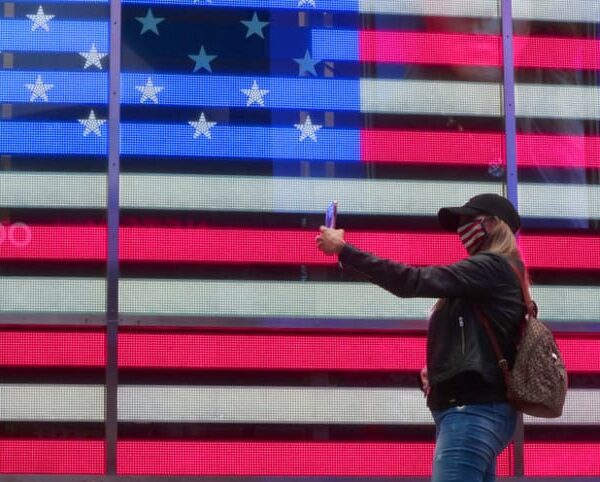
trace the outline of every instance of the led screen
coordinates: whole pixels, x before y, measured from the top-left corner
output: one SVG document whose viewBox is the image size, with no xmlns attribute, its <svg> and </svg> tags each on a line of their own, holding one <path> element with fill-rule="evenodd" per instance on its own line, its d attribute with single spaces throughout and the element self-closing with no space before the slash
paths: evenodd
<svg viewBox="0 0 600 482">
<path fill-rule="evenodd" d="M 436 430 L 418 386 L 418 372 L 425 363 L 426 318 L 435 299 L 397 299 L 318 252 L 314 241 L 329 201 L 338 200 L 338 222 L 350 243 L 378 255 L 415 266 L 452 263 L 466 256 L 457 236 L 440 230 L 436 216 L 439 207 L 461 204 L 481 191 L 505 195 L 515 185 L 523 226 L 519 239 L 542 319 L 555 329 L 571 378 L 564 416 L 553 421 L 524 417 L 524 447 L 509 446 L 498 460 L 498 476 L 515 475 L 515 461 L 523 454 L 525 476 L 598 476 L 600 367 L 600 178 L 599 8 L 592 2 L 545 2 L 513 0 L 514 105 L 506 106 L 501 2 L 464 2 L 356 0 L 124 0 L 113 2 L 121 17 L 111 32 L 109 1 L 63 0 L 41 3 L 20 0 L 4 3 L 0 26 L 0 266 L 0 370 L 0 474 L 106 474 L 106 461 L 115 453 L 117 475 L 429 477 Z M 119 170 L 118 305 L 119 333 L 111 352 L 118 354 L 117 414 L 106 414 L 107 284 L 107 199 L 118 187 L 107 182 L 108 165 Z M 118 425 L 118 440 L 109 441 L 103 427 L 108 416 Z M 110 91 L 120 97 L 109 109 Z M 507 155 L 507 137 L 516 153 Z M 108 63 L 119 53 L 120 65 Z"/>
</svg>

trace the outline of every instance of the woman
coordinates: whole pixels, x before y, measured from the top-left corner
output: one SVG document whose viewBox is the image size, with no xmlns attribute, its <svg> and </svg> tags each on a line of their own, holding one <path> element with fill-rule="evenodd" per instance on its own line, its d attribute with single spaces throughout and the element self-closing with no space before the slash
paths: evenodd
<svg viewBox="0 0 600 482">
<path fill-rule="evenodd" d="M 344 230 L 321 227 L 316 240 L 319 249 L 329 255 L 337 255 L 341 264 L 367 275 L 372 282 L 400 297 L 427 297 L 438 298 L 430 316 L 427 340 L 427 366 L 421 373 L 423 388 L 436 425 L 436 446 L 433 464 L 433 481 L 495 481 L 496 459 L 512 438 L 516 423 L 517 412 L 507 403 L 505 383 L 489 338 L 477 314 L 478 309 L 490 320 L 503 353 L 512 367 L 519 338 L 519 330 L 525 311 L 519 280 L 511 264 L 527 277 L 514 234 L 520 227 L 520 216 L 508 200 L 495 194 L 479 194 L 460 207 L 441 208 L 437 218 L 444 229 L 457 232 L 469 255 L 466 259 L 448 266 L 413 267 L 378 258 L 344 242 Z"/>
</svg>

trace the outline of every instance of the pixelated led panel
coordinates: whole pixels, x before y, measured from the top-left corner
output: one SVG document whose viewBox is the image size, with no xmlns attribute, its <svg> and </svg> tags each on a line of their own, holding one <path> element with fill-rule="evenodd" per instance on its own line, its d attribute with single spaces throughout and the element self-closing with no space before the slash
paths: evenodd
<svg viewBox="0 0 600 482">
<path fill-rule="evenodd" d="M 162 440 L 146 441 L 128 440 L 118 442 L 118 471 L 120 475 L 138 474 L 171 475 L 189 475 L 296 476 L 430 476 L 433 443 L 409 442 L 357 443 L 347 442 L 228 442 L 194 441 L 168 441 Z M 497 471 L 499 475 L 509 475 L 510 447 L 500 455 Z"/>
<path fill-rule="evenodd" d="M 397 299 L 374 285 L 362 283 L 246 281 L 206 280 L 151 280 L 123 279 L 120 284 L 121 311 L 125 315 L 163 315 L 186 316 L 286 318 L 363 319 L 426 320 L 433 300 L 411 298 L 402 301 L 400 306 Z M 543 320 L 595 323 L 600 311 L 600 298 L 597 286 L 558 286 L 549 285 L 533 287 L 533 297 L 543 309 Z M 231 293 L 236 293 L 237 303 L 231 304 Z M 367 307 L 362 300 L 370 300 Z M 308 306 L 306 300 L 312 300 Z"/>
<path fill-rule="evenodd" d="M 105 280 L 97 278 L 76 278 L 30 277 L 13 276 L 0 278 L 0 313 L 9 315 L 16 313 L 49 314 L 79 314 L 100 315 L 105 312 Z"/>
<path fill-rule="evenodd" d="M 583 441 L 566 443 L 556 442 L 526 442 L 524 452 L 525 467 L 524 475 L 532 477 L 541 476 L 566 477 L 600 477 L 600 461 L 597 456 L 600 446 L 599 442 L 587 442 Z"/>
<path fill-rule="evenodd" d="M 230 423 L 249 424 L 253 423 L 282 424 L 336 424 L 431 425 L 433 421 L 424 401 L 422 392 L 416 388 L 338 388 L 330 387 L 308 388 L 283 387 L 187 386 L 121 386 L 119 390 L 119 419 L 123 422 L 154 423 Z M 525 416 L 525 423 L 535 425 L 600 425 L 600 390 L 570 389 L 563 414 L 558 419 L 542 419 Z"/>
<path fill-rule="evenodd" d="M 419 371 L 425 363 L 425 340 L 423 336 L 410 336 L 373 334 L 368 336 L 323 334 L 319 335 L 269 333 L 251 334 L 188 332 L 140 332 L 122 331 L 119 335 L 119 366 L 123 368 L 213 369 L 271 369 L 387 371 Z M 14 329 L 0 329 L 0 339 L 3 349 L 0 355 L 0 365 L 6 367 L 102 367 L 105 363 L 105 334 L 98 332 L 64 330 Z M 600 341 L 596 338 L 558 337 L 557 341 L 569 372 L 590 373 L 600 372 Z"/>
<path fill-rule="evenodd" d="M 0 438 L 0 474 L 51 474 L 62 475 L 91 474 L 100 475 L 104 473 L 105 446 L 103 440 L 51 440 L 20 438 L 16 439 Z"/>
<path fill-rule="evenodd" d="M 314 242 L 315 231 L 292 229 L 256 229 L 165 227 L 122 227 L 120 231 L 120 260 L 125 261 L 145 261 L 207 263 L 242 263 L 331 265 L 332 260 L 315 249 Z M 106 259 L 106 226 L 44 225 L 30 224 L 19 228 L 19 232 L 0 245 L 0 259 L 17 260 L 100 261 Z M 400 259 L 410 265 L 438 265 L 455 263 L 464 257 L 464 249 L 455 234 L 434 234 L 422 232 L 372 232 L 358 231 L 347 234 L 347 241 L 385 258 Z M 529 268 L 594 270 L 600 268 L 600 237 L 577 235 L 524 235 L 519 239 Z M 3 227 L 0 232 L 8 229 Z"/>
<path fill-rule="evenodd" d="M 323 206 L 334 196 L 345 214 L 362 215 L 435 216 L 440 205 L 461 205 L 466 198 L 482 192 L 501 193 L 501 186 L 494 182 L 374 179 L 344 179 L 277 177 L 122 173 L 121 178 L 121 207 L 129 209 L 143 209 L 268 212 L 272 210 L 290 213 L 322 214 Z M 48 173 L 34 172 L 1 172 L 0 177 L 0 206 L 20 208 L 103 208 L 106 204 L 106 176 L 99 174 Z M 406 144 L 401 153 L 407 162 L 472 164 L 487 165 L 486 157 L 495 159 L 501 151 L 501 135 L 469 133 L 425 133 L 419 138 L 418 133 L 406 132 L 404 140 L 398 131 L 389 131 L 390 142 Z M 592 185 L 532 183 L 523 181 L 519 186 L 521 214 L 526 217 L 577 218 L 600 219 L 600 187 Z M 555 167 L 600 167 L 600 142 L 592 137 L 537 136 L 523 136 L 524 147 L 531 143 L 531 155 L 521 160 L 525 164 Z M 571 150 L 562 150 L 555 147 L 565 142 L 586 145 L 586 156 L 578 158 Z M 438 139 L 445 149 L 425 157 L 426 150 L 438 146 Z M 590 203 L 582 204 L 568 202 L 584 195 Z M 497 145 L 487 155 L 477 149 L 478 144 L 490 150 L 490 145 Z M 467 153 L 463 147 L 466 142 L 472 147 Z M 65 188 L 56 192 L 55 184 Z M 414 156 L 405 150 L 414 148 Z M 392 162 L 402 162 L 396 155 Z M 519 144 L 519 155 L 525 154 Z M 168 184 L 172 189 L 163 189 Z"/>
<path fill-rule="evenodd" d="M 120 441 L 118 446 L 119 454 L 118 474 L 189 475 L 317 475 L 358 476 L 430 476 L 433 443 L 369 443 L 365 444 L 324 442 L 283 442 L 208 442 L 162 441 Z M 600 469 L 595 454 L 599 448 L 598 443 L 525 443 L 525 476 L 598 476 Z M 509 476 L 510 446 L 498 459 L 497 476 Z"/>
</svg>

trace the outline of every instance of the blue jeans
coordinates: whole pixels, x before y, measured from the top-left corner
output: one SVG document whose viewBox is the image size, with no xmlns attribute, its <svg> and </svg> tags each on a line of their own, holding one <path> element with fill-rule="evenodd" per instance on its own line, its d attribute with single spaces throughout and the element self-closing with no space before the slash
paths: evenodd
<svg viewBox="0 0 600 482">
<path fill-rule="evenodd" d="M 495 481 L 496 458 L 509 443 L 512 439 L 516 424 L 517 413 L 508 403 L 484 403 L 453 407 L 445 410 L 431 411 L 436 425 L 436 445 L 434 454 L 432 482 L 449 482 L 453 481 L 468 482 L 491 482 Z"/>
</svg>

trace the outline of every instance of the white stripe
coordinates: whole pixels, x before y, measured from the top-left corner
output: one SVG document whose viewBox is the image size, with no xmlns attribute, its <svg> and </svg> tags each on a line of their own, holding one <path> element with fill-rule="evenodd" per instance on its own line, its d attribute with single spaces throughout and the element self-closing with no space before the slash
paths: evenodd
<svg viewBox="0 0 600 482">
<path fill-rule="evenodd" d="M 199 423 L 286 423 L 309 424 L 429 424 L 433 422 L 429 411 L 425 409 L 425 403 L 422 392 L 416 389 L 332 388 L 328 387 L 312 388 L 230 387 L 208 386 L 197 387 L 173 386 L 120 386 L 118 412 L 120 422 L 176 422 Z"/>
<path fill-rule="evenodd" d="M 377 214 L 435 216 L 440 206 L 460 206 L 473 196 L 483 192 L 502 194 L 502 185 L 498 183 L 387 180 L 343 179 L 223 176 L 147 175 L 121 175 L 121 204 L 123 208 L 142 209 L 163 209 L 235 211 L 323 213 L 324 208 L 333 198 L 339 201 L 340 213 L 371 215 Z M 600 185 L 557 185 L 545 183 L 535 184 L 519 183 L 520 212 L 525 216 L 561 218 L 581 217 L 600 219 Z M 587 201 L 574 204 L 574 199 Z"/>
<path fill-rule="evenodd" d="M 459 234 L 461 238 L 465 241 L 475 234 L 483 235 L 483 228 L 481 222 L 475 223 L 470 223 L 461 227 L 457 230 L 457 234 Z"/>
<path fill-rule="evenodd" d="M 501 183 L 434 181 L 304 178 L 273 177 L 136 174 L 121 174 L 121 206 L 126 209 L 282 212 L 320 213 L 333 197 L 340 202 L 340 214 L 371 215 L 408 215 L 435 216 L 440 206 L 460 206 L 471 197 L 482 192 L 502 193 Z M 0 172 L 0 206 L 20 208 L 92 208 L 105 209 L 106 178 L 103 174 L 62 174 Z M 523 216 L 550 218 L 581 218 L 600 219 L 600 185 L 532 183 L 519 183 L 519 211 Z"/>
<path fill-rule="evenodd" d="M 418 298 L 400 299 L 373 284 L 365 283 L 299 282 L 259 281 L 120 279 L 120 298 L 121 314 L 139 317 L 157 316 L 215 317 L 214 324 L 219 325 L 218 317 L 231 318 L 291 318 L 345 320 L 425 320 L 434 300 Z M 5 314 L 57 314 L 102 314 L 105 309 L 105 282 L 101 279 L 90 279 L 14 277 L 1 277 L 0 282 L 0 313 Z M 600 287 L 584 286 L 571 287 L 538 285 L 533 288 L 533 294 L 540 307 L 542 319 L 550 321 L 572 321 L 597 322 L 600 318 Z"/>
<path fill-rule="evenodd" d="M 106 174 L 43 173 L 33 172 L 0 172 L 0 207 L 29 208 L 81 208 L 85 209 L 96 208 L 106 209 Z"/>
<path fill-rule="evenodd" d="M 440 206 L 461 205 L 472 196 L 482 192 L 502 193 L 501 183 L 483 183 L 428 181 L 406 181 L 388 180 L 266 177 L 222 176 L 137 175 L 122 177 L 122 207 L 128 208 L 212 210 L 221 211 L 296 212 L 321 214 L 332 199 L 338 200 L 339 214 L 388 215 L 408 215 L 435 216 Z"/>
<path fill-rule="evenodd" d="M 149 315 L 162 316 L 169 315 L 180 316 L 272 318 L 329 318 L 338 320 L 349 319 L 400 319 L 421 320 L 425 319 L 433 302 L 432 300 L 416 299 L 401 300 L 373 285 L 362 283 L 311 283 L 271 281 L 233 281 L 211 280 L 194 281 L 184 280 L 156 280 L 122 279 L 120 285 L 120 307 L 123 315 Z M 218 318 L 214 323 L 219 324 Z"/>
<path fill-rule="evenodd" d="M 498 83 L 412 80 L 389 80 L 361 79 L 361 111 L 371 113 L 489 116 L 502 117 L 502 86 Z M 595 86 L 547 85 L 535 84 L 517 84 L 515 88 L 516 117 L 574 119 L 600 119 L 600 88 Z"/>
<path fill-rule="evenodd" d="M 515 96 L 516 116 L 523 117 L 568 119 L 600 119 L 600 89 L 596 86 L 550 85 L 528 84 L 517 84 L 515 90 Z"/>
<path fill-rule="evenodd" d="M 347 179 L 243 176 L 215 176 L 166 174 L 121 174 L 120 205 L 126 209 L 233 211 L 322 213 L 326 205 L 334 198 L 338 200 L 345 213 L 373 215 L 436 215 L 439 206 L 462 205 L 467 199 L 481 192 L 502 193 L 502 187 L 500 183 Z M 96 175 L 29 173 L 0 173 L 0 207 L 31 208 L 92 208 L 105 209 L 106 175 Z"/>
<path fill-rule="evenodd" d="M 580 286 L 576 287 L 560 286 L 550 286 L 534 285 L 532 288 L 532 296 L 536 301 L 539 307 L 539 316 L 541 320 L 556 321 L 581 321 L 596 322 L 600 321 L 600 287 L 590 286 Z"/>
<path fill-rule="evenodd" d="M 532 183 L 520 183 L 518 188 L 519 196 L 519 211 L 522 216 L 541 218 L 570 219 L 568 218 L 600 219 L 600 185 Z M 565 173 L 570 172 L 565 169 Z M 581 175 L 586 175 L 580 172 Z"/>
<path fill-rule="evenodd" d="M 467 249 L 472 247 L 476 241 L 478 241 L 486 234 L 482 231 L 477 232 L 472 238 L 467 241 L 463 240 L 464 245 Z"/>
<path fill-rule="evenodd" d="M 120 386 L 118 412 L 120 422 L 239 423 L 356 424 L 407 424 L 422 425 L 433 424 L 433 420 L 420 390 L 403 388 L 334 388 L 330 387 L 308 388 L 235 387 L 215 386 Z M 600 390 L 571 389 L 568 393 L 563 415 L 556 419 L 547 419 L 525 416 L 525 423 L 529 425 L 549 424 L 556 425 L 600 425 Z"/>
<path fill-rule="evenodd" d="M 433 424 L 421 392 L 416 389 L 379 388 L 287 387 L 165 386 L 136 386 L 120 385 L 118 393 L 119 422 L 220 423 L 374 424 Z M 104 418 L 104 385 L 34 384 L 0 384 L 0 420 L 18 422 L 52 421 L 71 422 L 102 422 Z M 600 425 L 600 390 L 570 389 L 568 395 L 562 417 L 555 419 L 544 419 L 525 416 L 525 423 L 529 425 Z"/>
<path fill-rule="evenodd" d="M 424 16 L 450 16 L 473 17 L 497 17 L 499 14 L 499 0 L 471 0 L 468 2 L 461 0 L 360 0 L 360 11 L 365 13 L 386 14 L 411 15 Z"/>
<path fill-rule="evenodd" d="M 51 421 L 100 422 L 104 421 L 104 402 L 105 390 L 103 385 L 66 385 L 16 384 L 0 384 L 0 421 Z"/>
<path fill-rule="evenodd" d="M 407 15 L 432 16 L 481 17 L 500 17 L 500 0 L 471 0 L 467 2 L 460 0 L 360 0 L 360 12 L 371 13 Z M 513 0 L 513 16 L 518 19 L 541 20 L 554 20 L 562 22 L 600 22 L 600 4 L 593 0 L 572 0 L 568 2 L 561 0 Z"/>
<path fill-rule="evenodd" d="M 600 3 L 595 0 L 569 0 L 567 3 L 563 0 L 515 0 L 513 3 L 513 16 L 517 19 L 540 20 L 552 20 L 562 22 L 588 22 L 595 23 L 600 22 Z"/>
<path fill-rule="evenodd" d="M 34 314 L 98 314 L 103 315 L 105 311 L 105 280 L 98 278 L 60 278 L 8 277 L 0 277 L 0 313 L 13 314 L 27 313 Z"/>
<path fill-rule="evenodd" d="M 600 425 L 600 390 L 582 389 L 568 389 L 564 410 L 561 417 L 554 419 L 548 419 L 525 416 L 523 421 L 527 424 L 558 425 Z"/>
<path fill-rule="evenodd" d="M 470 222 L 458 227 L 457 230 L 457 234 L 462 237 L 464 233 L 465 237 L 465 238 L 472 234 L 472 231 L 478 226 L 472 222 Z M 465 234 L 465 230 L 466 231 L 469 230 L 469 234 Z"/>
<path fill-rule="evenodd" d="M 422 114 L 448 115 L 501 116 L 502 110 L 502 87 L 500 83 L 409 80 L 389 80 L 361 79 L 361 111 L 369 113 Z"/>
<path fill-rule="evenodd" d="M 211 280 L 194 281 L 186 280 L 156 280 L 122 279 L 120 283 L 120 304 L 123 315 L 188 316 L 215 317 L 215 324 L 219 324 L 218 317 L 310 318 L 337 320 L 373 319 L 378 320 L 425 320 L 434 300 L 418 298 L 401 299 L 374 285 L 365 283 L 251 281 L 233 281 Z M 596 322 L 600 319 L 600 287 L 583 286 L 571 287 L 538 285 L 533 288 L 533 295 L 540 307 L 541 319 L 551 321 L 573 321 Z"/>
</svg>

